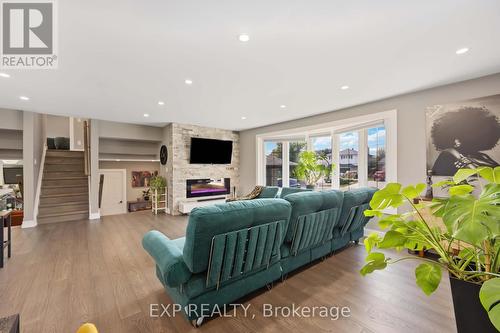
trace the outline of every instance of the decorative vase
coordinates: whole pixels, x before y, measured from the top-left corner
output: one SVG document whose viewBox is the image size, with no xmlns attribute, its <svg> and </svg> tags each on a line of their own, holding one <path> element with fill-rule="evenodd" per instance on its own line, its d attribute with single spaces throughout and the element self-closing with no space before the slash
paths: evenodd
<svg viewBox="0 0 500 333">
<path fill-rule="evenodd" d="M 315 185 L 308 185 L 310 184 L 306 185 L 306 189 L 314 190 L 315 189 Z"/>
<path fill-rule="evenodd" d="M 457 279 L 451 276 L 449 276 L 452 294 L 457 330 L 458 333 L 495 333 L 497 331 L 491 323 L 487 313 L 480 302 L 479 293 L 481 286 L 482 285 Z"/>
</svg>

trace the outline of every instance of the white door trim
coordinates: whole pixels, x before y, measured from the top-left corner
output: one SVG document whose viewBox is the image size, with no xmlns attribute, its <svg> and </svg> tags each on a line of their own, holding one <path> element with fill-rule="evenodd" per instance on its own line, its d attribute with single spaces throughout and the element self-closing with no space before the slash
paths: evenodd
<svg viewBox="0 0 500 333">
<path fill-rule="evenodd" d="M 127 193 L 126 174 L 127 170 L 125 169 L 99 169 L 99 171 L 98 173 L 100 178 L 100 175 L 106 172 L 120 172 L 122 173 L 123 185 L 123 193 L 122 200 L 124 204 L 124 208 L 122 213 L 127 213 Z"/>
</svg>

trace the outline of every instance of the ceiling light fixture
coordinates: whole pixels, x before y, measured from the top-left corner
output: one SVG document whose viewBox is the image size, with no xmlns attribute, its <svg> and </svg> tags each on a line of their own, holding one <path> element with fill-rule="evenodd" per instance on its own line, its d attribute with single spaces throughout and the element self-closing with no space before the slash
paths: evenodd
<svg viewBox="0 0 500 333">
<path fill-rule="evenodd" d="M 461 55 L 467 53 L 469 50 L 469 48 L 463 47 L 465 48 L 461 48 L 457 50 L 456 49 L 456 54 L 459 55 Z"/>
<path fill-rule="evenodd" d="M 246 120 L 248 118 L 246 116 L 242 116 L 241 118 L 242 120 Z"/>
<path fill-rule="evenodd" d="M 241 42 L 248 42 L 250 38 L 248 34 L 240 34 L 238 38 Z"/>
<path fill-rule="evenodd" d="M 185 82 L 186 85 L 192 85 L 193 83 L 194 82 L 190 79 L 186 79 Z"/>
<path fill-rule="evenodd" d="M 10 78 L 10 75 L 6 73 L 0 73 L 0 77 L 6 78 Z"/>
<path fill-rule="evenodd" d="M 286 107 L 286 105 L 280 105 L 280 108 L 285 109 Z"/>
<path fill-rule="evenodd" d="M 148 116 L 149 118 L 149 114 L 145 113 L 143 116 L 147 118 Z"/>
<path fill-rule="evenodd" d="M 349 89 L 349 86 L 345 85 L 341 87 L 342 90 L 346 90 Z"/>
<path fill-rule="evenodd" d="M 30 98 L 25 96 L 21 96 L 18 98 L 24 101 L 28 101 Z"/>
<path fill-rule="evenodd" d="M 158 104 L 159 105 L 161 106 L 165 104 L 163 101 L 159 101 Z"/>
</svg>

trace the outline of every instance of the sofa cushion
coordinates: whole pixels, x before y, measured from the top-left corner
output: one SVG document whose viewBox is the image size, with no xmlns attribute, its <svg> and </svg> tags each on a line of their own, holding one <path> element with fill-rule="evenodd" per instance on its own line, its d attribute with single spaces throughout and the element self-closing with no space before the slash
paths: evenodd
<svg viewBox="0 0 500 333">
<path fill-rule="evenodd" d="M 341 235 L 355 229 L 350 229 L 353 227 L 358 228 L 370 220 L 364 216 L 364 210 L 369 208 L 369 203 L 374 194 L 377 190 L 376 188 L 365 187 L 351 190 L 344 193 L 344 199 L 342 211 L 339 222 L 338 227 L 342 229 Z"/>
<path fill-rule="evenodd" d="M 258 197 L 259 199 L 270 198 L 275 198 L 277 195 L 279 188 L 280 187 L 272 186 L 265 186 L 259 195 Z"/>
<path fill-rule="evenodd" d="M 191 212 L 186 232 L 186 238 L 183 251 L 184 261 L 192 273 L 200 273 L 207 270 L 211 251 L 212 239 L 217 235 L 278 221 L 285 221 L 280 239 L 283 239 L 288 223 L 291 211 L 290 203 L 281 199 L 254 199 L 256 200 L 231 202 L 196 208 Z"/>
<path fill-rule="evenodd" d="M 287 195 L 285 198 L 292 206 L 292 211 L 289 226 L 286 235 L 286 242 L 292 242 L 295 229 L 301 217 L 307 215 L 323 211 L 330 211 L 335 209 L 339 210 L 336 214 L 334 223 L 337 223 L 342 205 L 343 195 L 344 195 L 342 191 L 335 190 L 316 192 L 306 192 L 304 191 Z"/>
<path fill-rule="evenodd" d="M 301 188 L 287 187 L 283 187 L 280 192 L 279 197 L 284 199 L 287 195 L 296 193 L 305 192 L 309 192 L 313 190 Z"/>
<path fill-rule="evenodd" d="M 183 258 L 183 250 L 184 238 L 174 240 L 170 240 L 167 236 L 156 230 L 152 230 L 145 234 L 142 241 L 143 246 L 146 250 L 155 260 L 157 267 L 157 273 L 163 283 L 173 287 L 178 286 L 188 281 L 191 277 L 191 273 L 185 264 Z"/>
</svg>

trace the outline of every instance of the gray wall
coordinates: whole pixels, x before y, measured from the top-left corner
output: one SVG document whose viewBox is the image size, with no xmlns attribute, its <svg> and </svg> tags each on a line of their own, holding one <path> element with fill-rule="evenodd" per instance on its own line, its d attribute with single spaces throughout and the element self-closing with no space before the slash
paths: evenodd
<svg viewBox="0 0 500 333">
<path fill-rule="evenodd" d="M 448 85 L 399 96 L 306 118 L 240 132 L 240 148 L 241 152 L 240 161 L 240 194 L 248 192 L 255 186 L 256 176 L 256 135 L 265 133 L 311 125 L 315 125 L 327 122 L 394 109 L 398 109 L 398 159 L 397 163 L 398 181 L 405 184 L 425 181 L 426 163 L 425 111 L 427 106 L 443 103 L 453 102 L 486 96 L 500 93 L 500 73 L 481 78 Z"/>
<path fill-rule="evenodd" d="M 142 198 L 142 191 L 149 187 L 132 187 L 132 171 L 142 171 L 159 172 L 160 168 L 160 162 L 152 162 L 130 161 L 100 161 L 99 164 L 100 169 L 126 169 L 126 181 L 127 185 L 126 190 L 127 201 L 134 201 L 138 198 Z"/>
<path fill-rule="evenodd" d="M 51 138 L 60 137 L 65 137 L 70 138 L 70 122 L 69 117 L 61 116 L 50 115 L 46 115 L 46 136 Z"/>
<path fill-rule="evenodd" d="M 6 109 L 1 109 L 0 107 L 0 129 L 18 130 L 22 130 L 23 128 L 23 113 L 22 111 Z"/>
<path fill-rule="evenodd" d="M 142 125 L 137 125 L 125 123 L 121 123 L 101 120 L 100 123 L 99 137 L 103 138 L 118 139 L 140 140 L 149 141 L 162 141 L 163 135 L 163 128 L 159 127 L 150 126 Z"/>
</svg>

